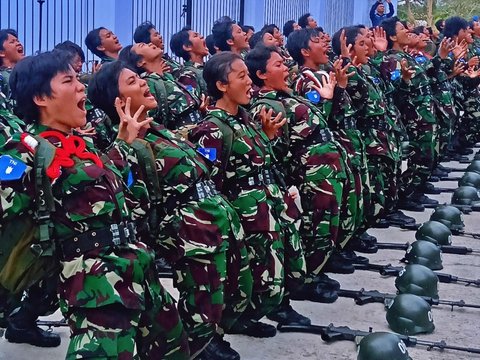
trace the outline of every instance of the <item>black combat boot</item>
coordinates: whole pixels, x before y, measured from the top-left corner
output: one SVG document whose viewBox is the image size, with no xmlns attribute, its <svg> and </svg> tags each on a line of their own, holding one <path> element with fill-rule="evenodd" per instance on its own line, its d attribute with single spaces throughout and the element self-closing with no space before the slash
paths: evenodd
<svg viewBox="0 0 480 360">
<path fill-rule="evenodd" d="M 218 334 L 215 334 L 212 340 L 207 346 L 195 359 L 198 360 L 240 360 L 240 356 L 238 352 L 231 348 L 230 343 L 224 340 L 222 336 Z"/>
<path fill-rule="evenodd" d="M 60 345 L 61 340 L 59 335 L 42 329 L 37 326 L 36 323 L 37 315 L 30 311 L 23 303 L 22 306 L 14 310 L 8 319 L 8 325 L 5 332 L 5 339 L 13 343 L 26 343 L 40 347 L 56 347 Z"/>
<path fill-rule="evenodd" d="M 282 303 L 273 311 L 267 315 L 267 318 L 280 324 L 285 325 L 311 325 L 310 319 L 300 314 L 294 310 L 290 304 L 290 301 L 288 297 L 284 297 Z"/>
</svg>

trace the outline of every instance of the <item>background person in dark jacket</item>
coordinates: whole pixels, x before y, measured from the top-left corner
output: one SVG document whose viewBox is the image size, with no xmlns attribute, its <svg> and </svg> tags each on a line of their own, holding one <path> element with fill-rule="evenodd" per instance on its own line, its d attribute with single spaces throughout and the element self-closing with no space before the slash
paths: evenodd
<svg viewBox="0 0 480 360">
<path fill-rule="evenodd" d="M 389 18 L 393 16 L 395 11 L 394 6 L 391 1 L 392 0 L 385 0 L 388 4 L 389 8 L 389 10 L 388 14 L 385 14 L 385 4 L 384 6 L 383 0 L 379 0 L 373 4 L 370 10 L 370 17 L 372 24 L 373 27 L 379 26 L 381 22 L 385 19 Z"/>
</svg>

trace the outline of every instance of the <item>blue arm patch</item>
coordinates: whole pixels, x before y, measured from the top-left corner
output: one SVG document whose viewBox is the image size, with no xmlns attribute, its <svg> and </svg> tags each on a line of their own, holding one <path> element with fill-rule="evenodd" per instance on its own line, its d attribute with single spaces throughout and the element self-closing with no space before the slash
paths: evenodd
<svg viewBox="0 0 480 360">
<path fill-rule="evenodd" d="M 193 86 L 191 85 L 186 85 L 185 88 L 190 92 L 194 91 L 193 90 Z"/>
<path fill-rule="evenodd" d="M 426 57 L 422 55 L 419 55 L 415 57 L 416 62 L 419 64 L 423 64 L 427 61 Z"/>
<path fill-rule="evenodd" d="M 318 91 L 314 90 L 308 91 L 305 95 L 308 100 L 315 104 L 317 104 L 321 101 L 321 97 Z"/>
<path fill-rule="evenodd" d="M 130 189 L 134 182 L 134 180 L 133 175 L 131 170 L 130 170 L 128 175 L 127 184 L 128 189 L 129 187 Z"/>
<path fill-rule="evenodd" d="M 8 155 L 2 155 L 0 158 L 0 181 L 10 181 L 17 180 L 21 178 L 25 172 L 27 167 L 25 163 L 17 159 L 15 159 Z"/>
<path fill-rule="evenodd" d="M 390 77 L 391 81 L 394 81 L 400 78 L 401 74 L 399 69 L 395 69 L 397 70 L 392 71 L 390 75 L 391 75 Z"/>
<path fill-rule="evenodd" d="M 214 161 L 217 159 L 217 149 L 215 148 L 198 148 L 197 151 L 203 156 L 207 159 L 213 162 Z"/>
</svg>

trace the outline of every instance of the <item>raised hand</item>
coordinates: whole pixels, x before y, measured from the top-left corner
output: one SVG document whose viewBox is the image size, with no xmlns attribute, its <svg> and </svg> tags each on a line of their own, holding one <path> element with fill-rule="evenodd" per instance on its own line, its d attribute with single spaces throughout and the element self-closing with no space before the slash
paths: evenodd
<svg viewBox="0 0 480 360">
<path fill-rule="evenodd" d="M 412 78 L 415 73 L 415 70 L 408 66 L 408 63 L 406 59 L 403 59 L 401 62 L 401 72 L 402 78 L 405 82 L 409 82 Z"/>
<path fill-rule="evenodd" d="M 312 88 L 318 92 L 323 99 L 325 99 L 329 100 L 333 98 L 334 90 L 337 83 L 336 77 L 334 72 L 330 72 L 329 77 L 323 76 L 322 77 L 322 81 L 321 85 L 317 86 L 312 84 Z"/>
<path fill-rule="evenodd" d="M 454 64 L 452 71 L 452 72 L 449 77 L 450 78 L 456 77 L 457 76 L 463 73 L 465 69 L 464 67 L 464 63 L 461 62 L 457 60 Z"/>
<path fill-rule="evenodd" d="M 149 123 L 154 119 L 150 118 L 146 118 L 142 121 L 139 121 L 140 116 L 142 115 L 145 108 L 142 104 L 132 117 L 131 112 L 131 99 L 129 96 L 127 99 L 123 110 L 121 100 L 117 97 L 115 100 L 115 107 L 120 119 L 119 128 L 117 138 L 124 141 L 129 144 L 130 144 L 137 138 L 139 133 L 142 128 L 147 127 Z"/>
<path fill-rule="evenodd" d="M 201 103 L 199 107 L 199 109 L 201 112 L 205 112 L 207 108 L 210 104 L 210 97 L 209 97 L 204 94 L 202 94 L 201 99 Z"/>
<path fill-rule="evenodd" d="M 384 29 L 380 27 L 376 27 L 373 31 L 374 42 L 373 43 L 375 48 L 379 51 L 386 51 L 388 47 L 388 42 L 385 30 Z"/>
<path fill-rule="evenodd" d="M 270 140 L 275 138 L 278 131 L 286 122 L 288 120 L 285 118 L 282 119 L 283 113 L 278 113 L 272 120 L 273 109 L 270 109 L 267 111 L 265 106 L 263 106 L 260 111 L 259 116 L 262 124 L 262 128 L 265 133 Z"/>
<path fill-rule="evenodd" d="M 479 64 L 480 63 L 479 58 L 478 56 L 475 56 L 471 58 L 468 62 L 468 66 L 471 67 L 477 67 Z"/>
<path fill-rule="evenodd" d="M 452 50 L 454 54 L 455 59 L 459 59 L 464 57 L 466 54 L 468 50 L 468 44 L 465 40 L 465 39 L 461 41 L 463 42 L 458 43 L 458 39 L 453 49 Z"/>
<path fill-rule="evenodd" d="M 474 69 L 476 68 L 472 66 L 467 69 L 466 73 L 471 79 L 476 78 L 480 76 L 480 70 L 478 69 Z"/>
<path fill-rule="evenodd" d="M 440 42 L 438 53 L 441 59 L 445 59 L 449 54 L 449 53 L 453 51 L 453 49 L 455 46 L 455 42 L 450 38 L 445 38 Z"/>
<path fill-rule="evenodd" d="M 350 66 L 350 64 L 346 64 L 343 68 L 342 65 L 342 61 L 343 60 L 339 59 L 334 62 L 333 66 L 335 73 L 337 84 L 337 86 L 343 89 L 347 88 L 348 82 L 348 78 L 354 75 L 354 72 L 347 73 Z"/>
<path fill-rule="evenodd" d="M 348 45 L 347 44 L 346 39 L 345 30 L 342 30 L 342 32 L 340 36 L 341 54 L 341 57 L 346 58 L 351 58 L 350 52 L 352 48 L 352 44 Z"/>
</svg>

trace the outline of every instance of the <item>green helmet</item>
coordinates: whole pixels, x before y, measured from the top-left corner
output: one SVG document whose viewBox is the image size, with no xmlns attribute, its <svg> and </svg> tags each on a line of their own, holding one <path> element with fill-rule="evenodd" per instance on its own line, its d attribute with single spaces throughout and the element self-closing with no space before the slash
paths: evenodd
<svg viewBox="0 0 480 360">
<path fill-rule="evenodd" d="M 364 337 L 359 343 L 358 348 L 357 360 L 412 360 L 408 353 L 406 346 L 399 336 L 395 334 L 386 332 L 375 332 L 377 333 L 372 333 Z"/>
<path fill-rule="evenodd" d="M 474 160 L 480 160 L 480 153 L 477 152 L 474 156 Z"/>
<path fill-rule="evenodd" d="M 406 252 L 405 256 L 403 260 L 410 264 L 416 264 L 423 265 L 433 270 L 439 270 L 443 269 L 441 251 L 439 247 L 431 242 L 420 240 L 412 243 L 408 248 Z"/>
<path fill-rule="evenodd" d="M 466 169 L 466 172 L 474 172 L 480 174 L 480 160 L 473 160 L 470 164 Z"/>
<path fill-rule="evenodd" d="M 421 333 L 432 333 L 435 327 L 433 322 L 433 318 L 430 305 L 423 299 L 417 295 L 409 294 L 400 294 L 390 301 L 390 302 L 387 306 L 387 311 L 386 318 L 390 328 L 396 332 L 405 335 L 413 335 Z"/>
<path fill-rule="evenodd" d="M 451 231 L 458 230 L 463 230 L 465 226 L 463 221 L 463 217 L 461 211 L 457 208 L 453 206 L 449 205 L 444 205 L 437 207 L 429 219 L 431 220 L 440 222 L 447 226 Z"/>
<path fill-rule="evenodd" d="M 425 296 L 437 299 L 439 298 L 438 291 L 438 277 L 431 269 L 425 266 L 417 264 L 409 264 L 401 271 L 395 281 L 395 285 L 400 294 L 406 293 L 421 296 Z"/>
<path fill-rule="evenodd" d="M 479 190 L 472 186 L 461 186 L 455 190 L 452 196 L 452 200 L 451 201 L 453 205 L 466 205 L 468 206 L 476 204 L 480 202 L 480 198 L 478 192 Z"/>
<path fill-rule="evenodd" d="M 476 188 L 476 189 L 480 189 L 480 174 L 475 172 L 466 172 L 459 181 L 458 184 L 459 188 L 461 186 L 472 186 Z"/>
<path fill-rule="evenodd" d="M 428 221 L 423 223 L 420 227 L 416 232 L 415 237 L 418 240 L 423 240 L 431 242 L 435 244 L 442 245 L 451 245 L 452 241 L 452 234 L 450 230 L 447 226 L 440 222 L 436 221 Z"/>
</svg>

